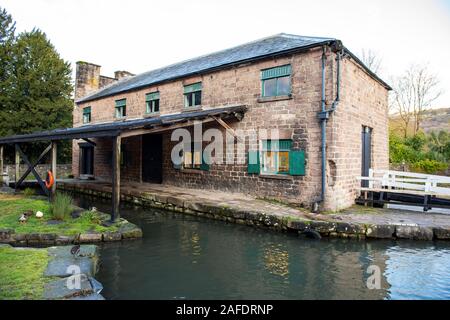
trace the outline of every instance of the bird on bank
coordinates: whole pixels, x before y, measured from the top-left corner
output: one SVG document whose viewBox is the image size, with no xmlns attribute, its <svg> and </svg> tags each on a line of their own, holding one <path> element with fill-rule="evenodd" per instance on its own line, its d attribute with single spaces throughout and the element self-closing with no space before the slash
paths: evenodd
<svg viewBox="0 0 450 320">
<path fill-rule="evenodd" d="M 44 212 L 38 211 L 36 213 L 36 218 L 40 218 L 39 219 L 43 217 L 44 214 L 42 213 Z"/>
<path fill-rule="evenodd" d="M 19 219 L 19 222 L 22 223 L 26 223 L 28 218 L 26 218 L 28 217 L 24 214 L 23 213 Z"/>
<path fill-rule="evenodd" d="M 76 257 L 79 255 L 80 251 L 80 245 L 76 245 L 72 247 L 70 252 L 71 252 L 72 255 Z"/>
</svg>

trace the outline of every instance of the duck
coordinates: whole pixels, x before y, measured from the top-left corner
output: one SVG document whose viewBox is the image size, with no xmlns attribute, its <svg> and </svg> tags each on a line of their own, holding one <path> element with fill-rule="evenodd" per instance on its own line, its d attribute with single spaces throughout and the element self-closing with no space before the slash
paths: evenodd
<svg viewBox="0 0 450 320">
<path fill-rule="evenodd" d="M 70 251 L 73 256 L 78 256 L 80 252 L 80 245 L 76 245 L 72 247 Z"/>
<path fill-rule="evenodd" d="M 40 218 L 39 219 L 43 217 L 44 216 L 43 212 L 39 211 L 37 211 L 36 214 L 36 218 Z"/>
<path fill-rule="evenodd" d="M 97 211 L 97 208 L 95 207 L 91 207 L 90 211 L 95 212 Z"/>
<path fill-rule="evenodd" d="M 19 222 L 22 223 L 26 223 L 27 221 L 27 216 L 24 214 L 23 213 L 19 219 Z"/>
</svg>

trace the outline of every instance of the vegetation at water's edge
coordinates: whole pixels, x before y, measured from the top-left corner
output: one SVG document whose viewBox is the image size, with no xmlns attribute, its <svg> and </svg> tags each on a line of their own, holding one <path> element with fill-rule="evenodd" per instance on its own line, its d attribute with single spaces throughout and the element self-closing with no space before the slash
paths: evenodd
<svg viewBox="0 0 450 320">
<path fill-rule="evenodd" d="M 53 233 L 59 235 L 68 235 L 66 236 L 76 235 L 80 233 L 117 231 L 118 227 L 114 225 L 107 227 L 101 225 L 102 220 L 99 213 L 86 211 L 81 213 L 81 217 L 74 219 L 70 217 L 57 224 L 49 224 L 48 222 L 54 218 L 50 215 L 50 204 L 45 200 L 27 198 L 23 196 L 0 195 L 0 229 L 12 229 L 18 234 L 41 233 Z M 27 223 L 20 223 L 19 218 L 24 212 L 32 209 L 34 214 L 28 218 Z M 40 219 L 35 216 L 36 211 L 44 212 L 44 216 Z"/>
<path fill-rule="evenodd" d="M 43 277 L 43 274 L 50 258 L 46 250 L 32 249 L 17 250 L 9 246 L 0 247 L 0 300 L 35 299 L 42 299 L 45 282 L 53 279 Z"/>
<path fill-rule="evenodd" d="M 65 194 L 59 194 L 58 192 L 54 198 L 51 203 L 50 206 L 50 215 L 56 220 L 61 220 L 61 221 L 65 220 L 69 218 L 72 210 L 73 205 L 72 203 L 72 199 L 69 195 Z"/>
<path fill-rule="evenodd" d="M 420 132 L 412 136 L 404 137 L 392 131 L 391 130 L 389 143 L 390 159 L 390 163 L 397 166 L 405 164 L 409 171 L 426 173 L 431 174 L 439 174 L 448 169 L 450 162 L 450 135 L 447 131 L 433 132 L 427 134 Z"/>
</svg>

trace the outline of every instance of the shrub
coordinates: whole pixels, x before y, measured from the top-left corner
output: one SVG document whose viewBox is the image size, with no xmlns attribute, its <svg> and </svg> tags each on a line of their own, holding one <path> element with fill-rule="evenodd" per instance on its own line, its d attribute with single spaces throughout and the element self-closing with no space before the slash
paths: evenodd
<svg viewBox="0 0 450 320">
<path fill-rule="evenodd" d="M 30 197 L 34 195 L 35 195 L 35 190 L 31 188 L 26 188 L 25 190 L 24 188 L 23 195 L 26 197 Z"/>
<path fill-rule="evenodd" d="M 411 165 L 414 172 L 415 171 L 430 174 L 434 174 L 443 171 L 448 168 L 448 164 L 446 163 L 430 159 L 425 159 L 414 163 Z"/>
<path fill-rule="evenodd" d="M 56 194 L 50 206 L 50 213 L 53 219 L 58 220 L 64 220 L 68 218 L 71 213 L 73 207 L 72 206 L 73 201 L 71 196 L 70 196 L 66 194 Z"/>
</svg>

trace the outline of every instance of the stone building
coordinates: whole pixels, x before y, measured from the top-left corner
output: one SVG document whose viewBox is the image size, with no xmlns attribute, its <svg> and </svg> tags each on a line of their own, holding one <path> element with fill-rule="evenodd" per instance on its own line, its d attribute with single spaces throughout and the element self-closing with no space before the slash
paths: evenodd
<svg viewBox="0 0 450 320">
<path fill-rule="evenodd" d="M 73 127 L 115 125 L 131 125 L 144 119 L 162 123 L 162 129 L 153 130 L 149 123 L 137 134 L 121 137 L 121 180 L 166 184 L 190 188 L 237 192 L 309 206 L 319 202 L 322 209 L 335 210 L 350 206 L 354 203 L 359 183 L 356 178 L 371 168 L 388 169 L 388 127 L 387 100 L 390 87 L 373 73 L 337 39 L 280 34 L 137 75 L 124 71 L 116 72 L 114 79 L 100 75 L 100 66 L 84 62 L 77 62 L 75 98 L 76 104 L 73 114 Z M 73 175 L 80 177 L 111 180 L 111 139 L 98 138 L 91 141 L 75 140 L 73 144 Z M 177 127 L 191 130 L 194 122 L 202 122 L 203 132 L 210 128 L 237 135 L 231 148 L 222 154 L 215 154 L 213 160 L 205 161 L 204 150 L 207 144 L 202 136 L 191 141 L 192 149 L 182 148 L 182 163 L 174 163 L 170 154 L 179 141 L 173 141 L 172 134 Z M 210 113 L 216 110 L 229 114 L 227 120 L 219 119 Z M 165 119 L 181 119 L 178 124 L 164 125 Z M 259 132 L 277 130 L 277 135 L 265 136 Z M 256 132 L 256 137 L 239 136 L 243 133 Z M 207 115 L 207 120 L 198 120 L 198 115 Z M 233 162 L 225 161 L 231 151 Z M 243 142 L 244 148 L 237 148 L 238 141 Z"/>
</svg>

